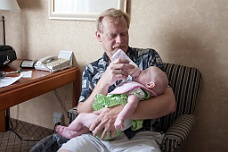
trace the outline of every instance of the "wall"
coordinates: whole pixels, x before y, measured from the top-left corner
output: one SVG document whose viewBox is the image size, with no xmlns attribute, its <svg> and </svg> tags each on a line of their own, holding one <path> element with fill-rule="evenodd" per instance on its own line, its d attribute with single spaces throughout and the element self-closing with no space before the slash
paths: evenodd
<svg viewBox="0 0 228 152">
<path fill-rule="evenodd" d="M 226 118 L 228 114 L 227 106 L 228 97 L 226 92 L 228 89 L 228 83 L 226 79 L 228 75 L 228 55 L 227 51 L 228 45 L 228 16 L 228 3 L 224 0 L 219 0 L 215 1 L 211 0 L 176 0 L 172 1 L 166 0 L 162 1 L 158 0 L 133 0 L 129 4 L 131 20 L 130 35 L 130 45 L 137 47 L 151 47 L 157 50 L 163 59 L 164 62 L 168 62 L 197 67 L 202 72 L 202 78 L 200 91 L 197 108 L 195 114 L 197 119 L 196 123 L 182 149 L 185 152 L 199 151 L 204 152 L 210 151 L 217 152 L 227 151 L 228 147 L 225 143 L 227 134 L 228 122 Z M 47 0 L 17 0 L 22 10 L 20 13 L 6 12 L 0 11 L 1 15 L 4 14 L 7 20 L 6 25 L 7 43 L 15 47 L 19 58 L 39 59 L 44 56 L 52 54 L 57 54 L 61 49 L 73 51 L 75 57 L 74 64 L 79 66 L 81 70 L 87 63 L 99 58 L 103 51 L 95 36 L 95 23 L 86 21 L 74 21 L 52 20 L 48 20 L 48 4 Z M 41 125 L 49 128 L 53 128 L 52 119 L 52 113 L 56 111 L 64 113 L 53 91 L 15 107 L 11 108 L 11 115 L 21 120 Z M 71 85 L 68 85 L 57 90 L 63 100 L 64 99 L 67 109 L 70 109 Z"/>
</svg>

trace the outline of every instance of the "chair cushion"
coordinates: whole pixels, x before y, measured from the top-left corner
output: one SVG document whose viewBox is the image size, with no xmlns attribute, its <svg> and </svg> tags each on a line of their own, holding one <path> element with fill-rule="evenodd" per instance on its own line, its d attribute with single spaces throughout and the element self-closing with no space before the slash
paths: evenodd
<svg viewBox="0 0 228 152">
<path fill-rule="evenodd" d="M 69 123 L 70 123 L 77 117 L 78 113 L 77 107 L 74 107 L 68 111 L 68 113 Z"/>
</svg>

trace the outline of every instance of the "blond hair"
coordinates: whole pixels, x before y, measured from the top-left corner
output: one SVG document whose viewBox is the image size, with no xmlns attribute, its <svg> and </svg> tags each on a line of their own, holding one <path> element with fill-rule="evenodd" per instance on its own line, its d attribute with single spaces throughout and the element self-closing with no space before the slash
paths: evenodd
<svg viewBox="0 0 228 152">
<path fill-rule="evenodd" d="M 127 23 L 127 25 L 128 29 L 130 25 L 130 20 L 128 14 L 127 14 L 120 10 L 113 8 L 109 8 L 111 9 L 108 9 L 101 13 L 98 18 L 96 23 L 97 29 L 97 31 L 102 33 L 103 32 L 102 21 L 106 16 L 110 21 L 117 21 L 117 22 L 122 18 L 120 17 L 124 17 L 124 19 L 125 19 Z"/>
</svg>

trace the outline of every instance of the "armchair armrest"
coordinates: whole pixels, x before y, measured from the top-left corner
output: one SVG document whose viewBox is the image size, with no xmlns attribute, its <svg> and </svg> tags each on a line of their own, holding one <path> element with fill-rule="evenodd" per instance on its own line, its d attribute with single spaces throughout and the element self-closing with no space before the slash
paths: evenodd
<svg viewBox="0 0 228 152">
<path fill-rule="evenodd" d="M 71 109 L 68 111 L 69 124 L 70 123 L 77 117 L 78 113 L 77 107 L 75 107 Z"/>
<path fill-rule="evenodd" d="M 175 149 L 179 148 L 182 143 L 184 143 L 184 142 L 188 136 L 191 129 L 195 122 L 195 116 L 191 114 L 185 114 L 187 115 L 183 115 L 177 118 L 167 131 L 165 134 L 165 135 L 162 142 L 162 151 L 165 152 L 173 152 Z"/>
</svg>

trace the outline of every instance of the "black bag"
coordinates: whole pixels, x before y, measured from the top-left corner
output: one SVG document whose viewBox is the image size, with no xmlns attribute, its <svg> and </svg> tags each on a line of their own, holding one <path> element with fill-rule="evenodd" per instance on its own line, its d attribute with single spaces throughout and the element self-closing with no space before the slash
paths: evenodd
<svg viewBox="0 0 228 152">
<path fill-rule="evenodd" d="M 4 67 L 4 66 L 13 61 L 16 59 L 17 59 L 16 53 L 14 49 L 15 48 L 10 47 L 12 46 L 6 45 L 0 45 L 0 68 Z"/>
</svg>

